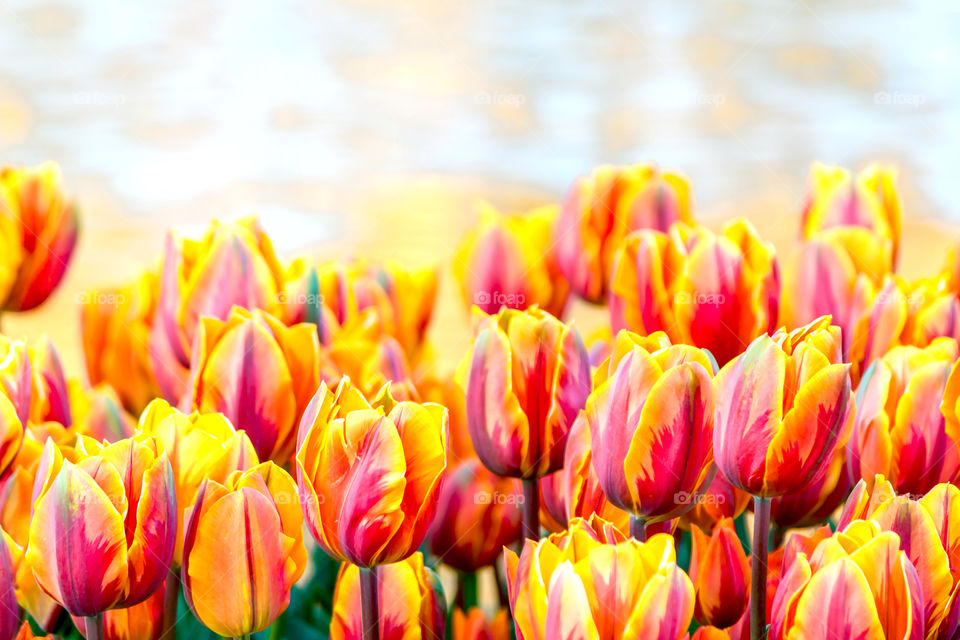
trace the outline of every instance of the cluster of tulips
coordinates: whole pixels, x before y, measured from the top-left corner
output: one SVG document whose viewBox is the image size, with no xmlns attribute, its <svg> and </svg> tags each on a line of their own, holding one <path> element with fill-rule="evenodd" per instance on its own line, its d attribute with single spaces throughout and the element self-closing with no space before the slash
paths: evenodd
<svg viewBox="0 0 960 640">
<path fill-rule="evenodd" d="M 858 173 L 814 164 L 796 250 L 784 262 L 746 220 L 733 220 L 716 232 L 695 222 L 689 182 L 679 173 L 641 165 L 600 168 L 576 181 L 562 205 L 507 216 L 487 207 L 454 256 L 453 269 L 472 315 L 473 344 L 452 372 L 426 340 L 440 273 L 371 261 L 281 260 L 256 218 L 214 223 L 200 239 L 169 233 L 159 262 L 126 285 L 79 295 L 86 376 L 68 377 L 54 344 L 0 337 L 0 640 L 78 632 L 91 639 L 174 640 L 179 618 L 191 615 L 219 636 L 242 638 L 278 625 L 298 587 L 320 579 L 315 549 L 338 564 L 324 636 L 336 640 L 564 640 L 792 638 L 954 640 L 960 635 L 960 251 L 950 252 L 938 273 L 912 282 L 895 274 L 902 215 L 891 169 L 875 166 Z M 77 210 L 54 165 L 0 171 L 0 298 L 9 313 L 39 306 L 58 285 L 77 239 Z M 609 309 L 609 326 L 585 339 L 564 317 L 571 295 Z"/>
</svg>

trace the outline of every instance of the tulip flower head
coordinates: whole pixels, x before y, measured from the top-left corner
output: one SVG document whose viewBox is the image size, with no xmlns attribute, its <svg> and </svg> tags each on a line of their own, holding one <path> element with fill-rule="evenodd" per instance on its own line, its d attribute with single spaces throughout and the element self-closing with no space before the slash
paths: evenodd
<svg viewBox="0 0 960 640">
<path fill-rule="evenodd" d="M 652 165 L 637 165 L 623 167 L 600 166 L 589 175 L 579 177 L 568 193 L 554 231 L 555 254 L 560 270 L 571 284 L 573 291 L 585 300 L 596 303 L 602 302 L 606 295 L 613 254 L 624 237 L 633 230 L 644 229 L 664 231 L 674 222 L 692 223 L 690 184 L 684 175 L 670 171 L 662 171 Z"/>
<path fill-rule="evenodd" d="M 303 517 L 298 503 L 296 486 L 290 475 L 271 462 L 265 462 L 246 471 L 234 471 L 224 484 L 208 479 L 201 485 L 194 506 L 187 508 L 182 573 L 184 594 L 188 605 L 199 620 L 219 636 L 238 637 L 266 629 L 288 606 L 292 587 L 306 568 L 307 556 L 302 537 Z"/>
<path fill-rule="evenodd" d="M 385 387 L 371 405 L 345 377 L 333 391 L 322 383 L 301 420 L 296 456 L 297 476 L 303 510 L 310 531 L 322 548 L 334 558 L 367 568 L 399 561 L 413 554 L 423 541 L 433 519 L 447 462 L 448 412 L 440 405 L 409 401 L 395 402 Z"/>
<path fill-rule="evenodd" d="M 558 270 L 549 251 L 551 243 L 550 231 L 557 217 L 557 208 L 545 207 L 524 214 L 502 215 L 488 205 L 482 205 L 480 223 L 463 241 L 454 260 L 454 271 L 468 305 L 476 305 L 487 314 L 496 313 L 502 307 L 521 309 L 536 305 L 558 317 L 562 316 L 567 301 L 569 286 Z"/>
<path fill-rule="evenodd" d="M 848 364 L 841 364 L 839 327 L 831 326 L 828 317 L 788 333 L 784 330 L 755 339 L 744 353 L 723 367 L 714 379 L 716 409 L 714 439 L 714 453 L 718 468 L 734 486 L 760 497 L 773 497 L 801 490 L 832 460 L 836 448 L 846 442 L 850 427 L 848 417 L 854 405 Z"/>
<path fill-rule="evenodd" d="M 501 609 L 490 619 L 480 607 L 474 607 L 465 612 L 458 608 L 454 610 L 451 618 L 453 637 L 457 640 L 511 640 L 509 611 L 505 609 Z"/>
<path fill-rule="evenodd" d="M 694 527 L 693 532 L 693 555 L 691 559 L 690 577 L 694 584 L 696 596 L 695 617 L 701 623 L 723 628 L 733 626 L 746 611 L 750 595 L 750 569 L 749 562 L 735 531 L 732 520 L 724 519 L 717 525 L 709 536 Z"/>
<path fill-rule="evenodd" d="M 579 332 L 544 311 L 535 308 L 524 311 L 505 309 L 493 316 L 481 316 L 470 362 L 466 391 L 468 425 L 475 450 L 485 465 L 496 474 L 527 479 L 546 475 L 561 468 L 567 434 L 579 410 L 583 408 L 590 389 L 590 373 L 587 353 Z"/>
<path fill-rule="evenodd" d="M 174 553 L 177 511 L 175 489 L 169 460 L 158 440 L 148 436 L 139 436 L 111 444 L 100 444 L 81 435 L 78 441 L 76 463 L 68 461 L 51 440 L 46 443 L 39 465 L 34 493 L 35 499 L 25 560 L 41 588 L 72 615 L 93 616 L 109 609 L 127 607 L 141 602 L 154 593 L 166 576 Z"/>
<path fill-rule="evenodd" d="M 378 601 L 380 640 L 405 640 L 409 638 L 421 638 L 425 640 L 440 640 L 445 637 L 446 615 L 446 603 L 440 579 L 430 568 L 425 566 L 422 554 L 417 552 L 402 561 L 382 566 L 378 570 Z M 339 572 L 333 598 L 333 612 L 330 629 L 330 640 L 365 640 L 361 615 L 361 599 L 360 570 L 356 565 L 343 564 Z"/>
</svg>

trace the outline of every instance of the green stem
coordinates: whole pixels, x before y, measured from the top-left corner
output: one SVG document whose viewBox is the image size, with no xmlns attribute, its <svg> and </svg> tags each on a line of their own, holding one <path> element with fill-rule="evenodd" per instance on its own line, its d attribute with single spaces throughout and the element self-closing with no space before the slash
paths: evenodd
<svg viewBox="0 0 960 640">
<path fill-rule="evenodd" d="M 522 478 L 523 494 L 524 499 L 523 510 L 523 526 L 522 530 L 524 538 L 536 541 L 540 540 L 539 497 L 539 485 L 538 478 Z"/>
<path fill-rule="evenodd" d="M 766 598 L 768 541 L 770 518 L 770 498 L 754 496 L 754 525 L 751 564 L 750 636 L 752 640 L 764 640 L 766 636 Z"/>
<path fill-rule="evenodd" d="M 178 604 L 181 584 L 179 570 L 170 567 L 165 584 L 164 603 L 162 623 L 162 632 L 160 637 L 164 640 L 176 640 L 176 626 L 178 614 Z"/>
<path fill-rule="evenodd" d="M 361 600 L 362 640 L 380 640 L 379 600 L 378 567 L 367 568 L 359 567 L 360 577 Z"/>
<path fill-rule="evenodd" d="M 86 616 L 84 619 L 84 627 L 87 640 L 104 640 L 103 613 L 99 613 L 94 616 Z"/>
</svg>

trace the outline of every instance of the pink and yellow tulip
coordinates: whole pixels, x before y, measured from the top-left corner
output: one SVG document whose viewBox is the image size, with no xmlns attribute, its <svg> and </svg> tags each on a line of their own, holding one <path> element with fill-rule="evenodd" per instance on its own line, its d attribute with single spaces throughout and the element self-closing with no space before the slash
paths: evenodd
<svg viewBox="0 0 960 640">
<path fill-rule="evenodd" d="M 754 338 L 773 330 L 777 322 L 780 287 L 779 265 L 772 245 L 761 240 L 751 223 L 741 219 L 727 223 L 719 235 L 702 227 L 676 223 L 667 231 L 638 231 L 625 238 L 614 259 L 610 289 L 611 324 L 615 330 L 626 329 L 643 334 L 664 330 L 674 343 L 690 344 L 709 350 L 721 365 L 740 354 Z"/>
<path fill-rule="evenodd" d="M 522 309 L 536 305 L 557 317 L 562 316 L 569 293 L 569 285 L 559 272 L 550 252 L 551 244 L 550 231 L 557 217 L 557 208 L 543 207 L 524 214 L 503 215 L 488 205 L 482 205 L 479 225 L 468 234 L 461 244 L 454 259 L 454 272 L 468 305 L 475 305 L 488 314 L 496 313 L 503 307 Z"/>
<path fill-rule="evenodd" d="M 6 167 L 0 170 L 0 231 L 4 262 L 0 268 L 0 308 L 7 311 L 26 311 L 37 307 L 47 299 L 59 284 L 72 257 L 79 231 L 79 210 L 72 197 L 65 190 L 58 165 L 50 162 L 33 167 Z"/>
<path fill-rule="evenodd" d="M 423 541 L 434 516 L 442 479 L 447 466 L 448 413 L 446 409 L 436 404 L 407 401 L 395 402 L 385 388 L 371 405 L 346 377 L 333 392 L 322 383 L 301 420 L 296 459 L 298 483 L 306 521 L 313 536 L 324 550 L 335 558 L 367 568 L 399 561 L 413 554 Z"/>
<path fill-rule="evenodd" d="M 695 617 L 702 624 L 725 628 L 733 626 L 743 615 L 747 608 L 750 594 L 750 569 L 749 562 L 735 531 L 732 520 L 725 519 L 718 523 L 709 536 L 694 527 L 693 532 L 693 548 L 690 567 L 690 578 L 694 585 L 696 596 Z"/>
<path fill-rule="evenodd" d="M 187 509 L 183 553 L 182 582 L 187 604 L 198 619 L 216 634 L 228 637 L 241 637 L 267 628 L 288 607 L 291 588 L 306 568 L 307 556 L 302 537 L 303 518 L 294 481 L 283 469 L 269 461 L 245 471 L 234 471 L 223 484 L 208 478 L 200 487 L 194 505 Z"/>
<path fill-rule="evenodd" d="M 674 222 L 693 223 L 690 187 L 687 178 L 676 172 L 660 170 L 649 163 L 621 167 L 599 166 L 589 175 L 579 177 L 568 193 L 554 231 L 555 255 L 560 269 L 578 296 L 595 303 L 602 302 L 606 296 L 612 258 L 618 246 L 627 234 L 638 229 L 653 229 L 664 232 Z"/>
</svg>

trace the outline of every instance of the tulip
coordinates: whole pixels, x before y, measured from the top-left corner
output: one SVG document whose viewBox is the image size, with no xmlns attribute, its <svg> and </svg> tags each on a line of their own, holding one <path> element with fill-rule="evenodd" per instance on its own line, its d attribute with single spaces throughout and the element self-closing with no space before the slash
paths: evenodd
<svg viewBox="0 0 960 640">
<path fill-rule="evenodd" d="M 746 611 L 750 593 L 750 571 L 749 562 L 734 529 L 733 520 L 723 519 L 709 536 L 693 528 L 693 550 L 690 567 L 690 577 L 694 585 L 696 596 L 695 617 L 702 624 L 725 628 L 734 625 Z"/>
<path fill-rule="evenodd" d="M 6 535 L 0 530 L 0 638 L 5 640 L 15 638 L 21 623 L 19 606 L 17 601 L 15 585 L 16 573 L 12 557 L 6 541 Z"/>
<path fill-rule="evenodd" d="M 488 618 L 482 609 L 475 607 L 466 612 L 458 608 L 453 610 L 452 619 L 452 637 L 456 640 L 511 640 L 509 612 L 505 609 L 499 610 L 492 619 Z"/>
<path fill-rule="evenodd" d="M 144 271 L 132 282 L 122 287 L 89 291 L 79 296 L 81 307 L 81 333 L 87 376 L 91 384 L 107 383 L 116 390 L 127 410 L 138 415 L 152 399 L 160 395 L 161 391 L 152 364 L 149 343 L 156 305 L 158 278 L 152 271 Z"/>
<path fill-rule="evenodd" d="M 892 271 L 892 246 L 889 238 L 876 235 L 871 230 L 856 226 L 841 226 L 827 229 L 816 234 L 802 244 L 798 253 L 785 268 L 780 311 L 780 323 L 788 327 L 805 325 L 822 316 L 830 315 L 835 323 L 841 327 L 845 354 L 849 349 L 849 343 L 864 308 L 874 297 Z"/>
<path fill-rule="evenodd" d="M 0 479 L 3 479 L 14 461 L 21 447 L 26 432 L 25 425 L 19 418 L 15 407 L 7 396 L 0 394 Z"/>
<path fill-rule="evenodd" d="M 73 424 L 66 375 L 59 354 L 49 338 L 44 337 L 37 347 L 29 349 L 30 366 L 33 379 L 32 383 L 29 421 L 36 422 L 55 421 L 69 428 Z"/>
<path fill-rule="evenodd" d="M 596 638 L 600 640 L 618 640 L 622 638 L 653 637 L 677 640 L 686 634 L 694 611 L 694 590 L 689 577 L 677 566 L 672 536 L 657 533 L 643 544 L 633 539 L 626 540 L 610 525 L 595 518 L 592 523 L 577 519 L 572 522 L 568 531 L 550 536 L 540 541 L 526 540 L 519 558 L 512 550 L 505 550 L 509 596 L 518 640 L 547 640 L 555 638 Z"/>
<path fill-rule="evenodd" d="M 872 481 L 876 474 L 881 474 L 890 480 L 898 493 L 924 493 L 938 483 L 960 479 L 960 433 L 947 426 L 941 403 L 946 413 L 952 407 L 950 399 L 956 396 L 944 391 L 960 353 L 957 342 L 951 339 L 941 339 L 925 349 L 913 347 L 897 347 L 873 364 L 865 373 L 857 392 L 857 404 L 852 435 L 847 446 L 848 471 L 853 479 Z"/>
<path fill-rule="evenodd" d="M 14 413 L 19 421 L 26 427 L 30 416 L 34 381 L 28 348 L 25 340 L 12 340 L 0 334 L 0 395 L 5 395 L 14 408 Z M 16 428 L 10 433 L 4 426 L 0 440 L 7 441 L 6 433 L 16 434 Z M 0 457 L 0 463 L 5 458 Z"/>
<path fill-rule="evenodd" d="M 604 378 L 589 396 L 585 412 L 591 435 L 592 462 L 605 495 L 612 504 L 632 514 L 631 528 L 642 541 L 647 522 L 663 522 L 677 517 L 691 508 L 697 495 L 708 486 L 715 471 L 713 463 L 713 396 L 711 374 L 716 370 L 710 356 L 701 350 L 684 345 L 670 346 L 648 351 L 650 341 L 623 331 L 616 336 L 610 357 L 599 368 L 598 379 Z"/>
<path fill-rule="evenodd" d="M 454 260 L 454 271 L 468 305 L 475 305 L 488 314 L 496 313 L 503 307 L 522 309 L 537 305 L 558 318 L 563 315 L 570 287 L 560 274 L 549 251 L 551 247 L 550 231 L 557 217 L 557 208 L 543 207 L 524 214 L 502 215 L 488 205 L 482 205 L 480 224 L 462 242 Z"/>
<path fill-rule="evenodd" d="M 560 270 L 570 283 L 575 293 L 589 302 L 600 303 L 606 296 L 612 256 L 625 235 L 637 229 L 652 229 L 664 231 L 674 222 L 692 223 L 690 186 L 685 176 L 671 171 L 662 171 L 652 165 L 637 165 L 622 167 L 600 166 L 588 176 L 580 176 L 570 190 L 563 205 L 554 233 L 555 254 Z"/>
<path fill-rule="evenodd" d="M 380 567 L 377 581 L 373 585 L 380 632 L 379 640 L 404 640 L 408 638 L 421 638 L 425 640 L 439 640 L 445 637 L 446 615 L 446 604 L 440 579 L 430 568 L 424 565 L 423 556 L 418 552 L 402 561 Z M 333 611 L 330 629 L 330 640 L 366 640 L 368 627 L 362 617 L 364 597 L 363 569 L 351 564 L 343 564 L 339 572 L 333 598 Z"/>
<path fill-rule="evenodd" d="M 567 432 L 580 409 L 584 406 L 591 385 L 588 358 L 584 344 L 575 328 L 564 324 L 546 312 L 536 308 L 525 311 L 505 309 L 493 316 L 487 316 L 478 311 L 478 327 L 470 362 L 466 390 L 468 426 L 477 455 L 490 470 L 499 475 L 519 477 L 524 480 L 524 537 L 539 538 L 539 493 L 536 478 L 554 472 L 562 466 Z"/>
<path fill-rule="evenodd" d="M 697 628 L 692 637 L 692 640 L 730 640 L 731 636 L 729 633 L 716 627 L 708 626 L 702 626 Z"/>
<path fill-rule="evenodd" d="M 207 316 L 200 321 L 191 367 L 189 407 L 202 413 L 223 413 L 236 428 L 246 431 L 261 460 L 271 459 L 284 464 L 295 449 L 297 424 L 319 383 L 319 347 L 315 329 L 310 325 L 304 324 L 286 327 L 273 317 L 261 311 L 249 311 L 235 307 L 224 322 Z"/>
<path fill-rule="evenodd" d="M 643 334 L 665 331 L 674 343 L 692 344 L 710 351 L 721 365 L 741 353 L 751 340 L 774 329 L 777 318 L 780 284 L 779 267 L 773 246 L 762 241 L 750 223 L 744 220 L 736 220 L 726 224 L 719 235 L 701 227 L 691 227 L 684 224 L 673 225 L 668 232 L 647 230 L 635 232 L 626 238 L 614 258 L 609 298 L 611 322 L 615 330 L 626 329 Z"/>
<path fill-rule="evenodd" d="M 855 178 L 847 169 L 815 163 L 811 166 L 809 191 L 803 208 L 801 229 L 803 238 L 809 238 L 822 230 L 839 226 L 860 226 L 868 229 L 880 237 L 888 239 L 891 243 L 893 262 L 896 263 L 901 229 L 901 206 L 895 184 L 896 172 L 893 168 L 872 165 L 862 170 Z"/>
<path fill-rule="evenodd" d="M 191 348 L 200 329 L 202 316 L 224 321 L 234 315 L 233 307 L 273 311 L 279 306 L 279 295 L 286 273 L 276 256 L 271 241 L 254 217 L 230 223 L 215 221 L 201 240 L 184 238 L 172 232 L 167 236 L 162 262 L 156 312 L 149 334 L 149 353 L 154 373 L 164 398 L 177 403 L 189 390 L 189 376 L 191 361 Z"/>
<path fill-rule="evenodd" d="M 399 386 L 412 385 L 412 374 L 404 350 L 395 339 L 387 335 L 372 335 L 366 330 L 343 331 L 335 336 L 327 349 L 321 351 L 322 364 L 320 379 L 332 385 L 339 381 L 342 376 L 348 376 L 354 385 L 362 391 L 365 396 L 374 396 L 384 384 L 390 384 L 393 392 L 400 396 Z"/>
<path fill-rule="evenodd" d="M 504 546 L 511 545 L 520 538 L 522 493 L 521 484 L 517 479 L 500 477 L 487 470 L 477 458 L 462 461 L 450 471 L 440 491 L 436 514 L 429 536 L 431 553 L 450 566 L 460 571 L 471 573 L 494 562 L 500 555 Z"/>
<path fill-rule="evenodd" d="M 844 447 L 838 447 L 835 451 L 832 459 L 810 483 L 801 490 L 772 498 L 771 503 L 771 521 L 775 526 L 773 538 L 777 539 L 785 529 L 794 527 L 803 528 L 822 524 L 841 505 L 849 492 L 852 484 L 846 471 Z M 854 411 L 850 411 L 848 419 L 853 417 Z"/>
<path fill-rule="evenodd" d="M 723 367 L 714 379 L 716 406 L 714 449 L 718 468 L 733 485 L 755 495 L 754 539 L 752 559 L 751 639 L 759 640 L 765 624 L 766 597 L 765 586 L 770 498 L 803 490 L 833 458 L 837 447 L 845 443 L 850 427 L 848 416 L 854 403 L 848 364 L 841 364 L 840 330 L 826 317 L 788 333 L 784 330 L 755 339 L 744 353 Z"/>
<path fill-rule="evenodd" d="M 78 460 L 72 463 L 48 440 L 40 461 L 34 493 L 35 499 L 25 559 L 40 587 L 72 615 L 87 617 L 88 634 L 93 635 L 89 624 L 102 631 L 102 613 L 108 609 L 129 607 L 142 602 L 155 592 L 166 576 L 175 546 L 176 500 L 170 463 L 159 442 L 152 437 L 140 436 L 113 444 L 99 444 L 80 435 L 77 448 Z"/>
<path fill-rule="evenodd" d="M 169 639 L 169 632 L 164 634 L 163 617 L 167 585 L 165 581 L 152 596 L 140 603 L 128 608 L 107 610 L 103 615 L 103 640 L 152 640 Z M 86 631 L 86 622 L 84 618 L 74 616 L 73 622 L 81 634 L 86 638 L 90 638 Z"/>
<path fill-rule="evenodd" d="M 302 516 L 293 479 L 282 469 L 271 462 L 265 462 L 246 471 L 234 471 L 223 484 L 209 478 L 200 487 L 194 505 L 187 509 L 183 553 L 182 579 L 186 602 L 196 617 L 213 632 L 226 637 L 241 637 L 267 628 L 288 607 L 291 587 L 301 576 L 306 566 L 307 556 L 302 537 Z"/>
<path fill-rule="evenodd" d="M 425 537 L 435 512 L 442 478 L 447 464 L 446 447 L 448 420 L 446 409 L 433 403 L 395 402 L 384 388 L 372 404 L 345 377 L 333 392 L 323 383 L 304 414 L 300 427 L 296 458 L 298 483 L 305 517 L 311 532 L 322 548 L 334 558 L 368 568 L 399 561 L 415 552 Z"/>
<path fill-rule="evenodd" d="M 810 558 L 801 553 L 794 558 L 781 580 L 774 603 L 770 629 L 770 640 L 781 640 L 788 637 L 889 638 L 923 638 L 922 589 L 915 569 L 905 553 L 900 550 L 900 538 L 894 533 L 881 531 L 876 523 L 859 521 L 820 543 Z"/>
<path fill-rule="evenodd" d="M 435 374 L 432 367 L 428 375 L 421 376 L 413 375 L 416 379 L 416 387 L 422 401 L 435 403 L 447 408 L 449 413 L 449 431 L 448 456 L 451 464 L 476 456 L 467 425 L 465 393 L 461 382 L 456 374 Z"/>
<path fill-rule="evenodd" d="M 0 168 L 0 226 L 2 230 L 4 259 L 9 262 L 0 269 L 0 308 L 7 311 L 26 311 L 37 307 L 48 298 L 61 281 L 76 245 L 79 227 L 79 212 L 73 198 L 65 192 L 58 164 L 49 162 L 34 167 Z"/>
<path fill-rule="evenodd" d="M 751 495 L 731 485 L 722 473 L 716 473 L 707 490 L 700 495 L 691 509 L 683 515 L 682 520 L 698 527 L 705 532 L 709 532 L 724 518 L 735 520 L 745 512 L 751 500 Z"/>
<path fill-rule="evenodd" d="M 111 386 L 102 384 L 92 388 L 85 388 L 76 380 L 70 380 L 67 386 L 71 413 L 76 433 L 82 434 L 99 441 L 115 442 L 134 435 L 136 420 L 125 410 L 117 393 Z"/>
</svg>

